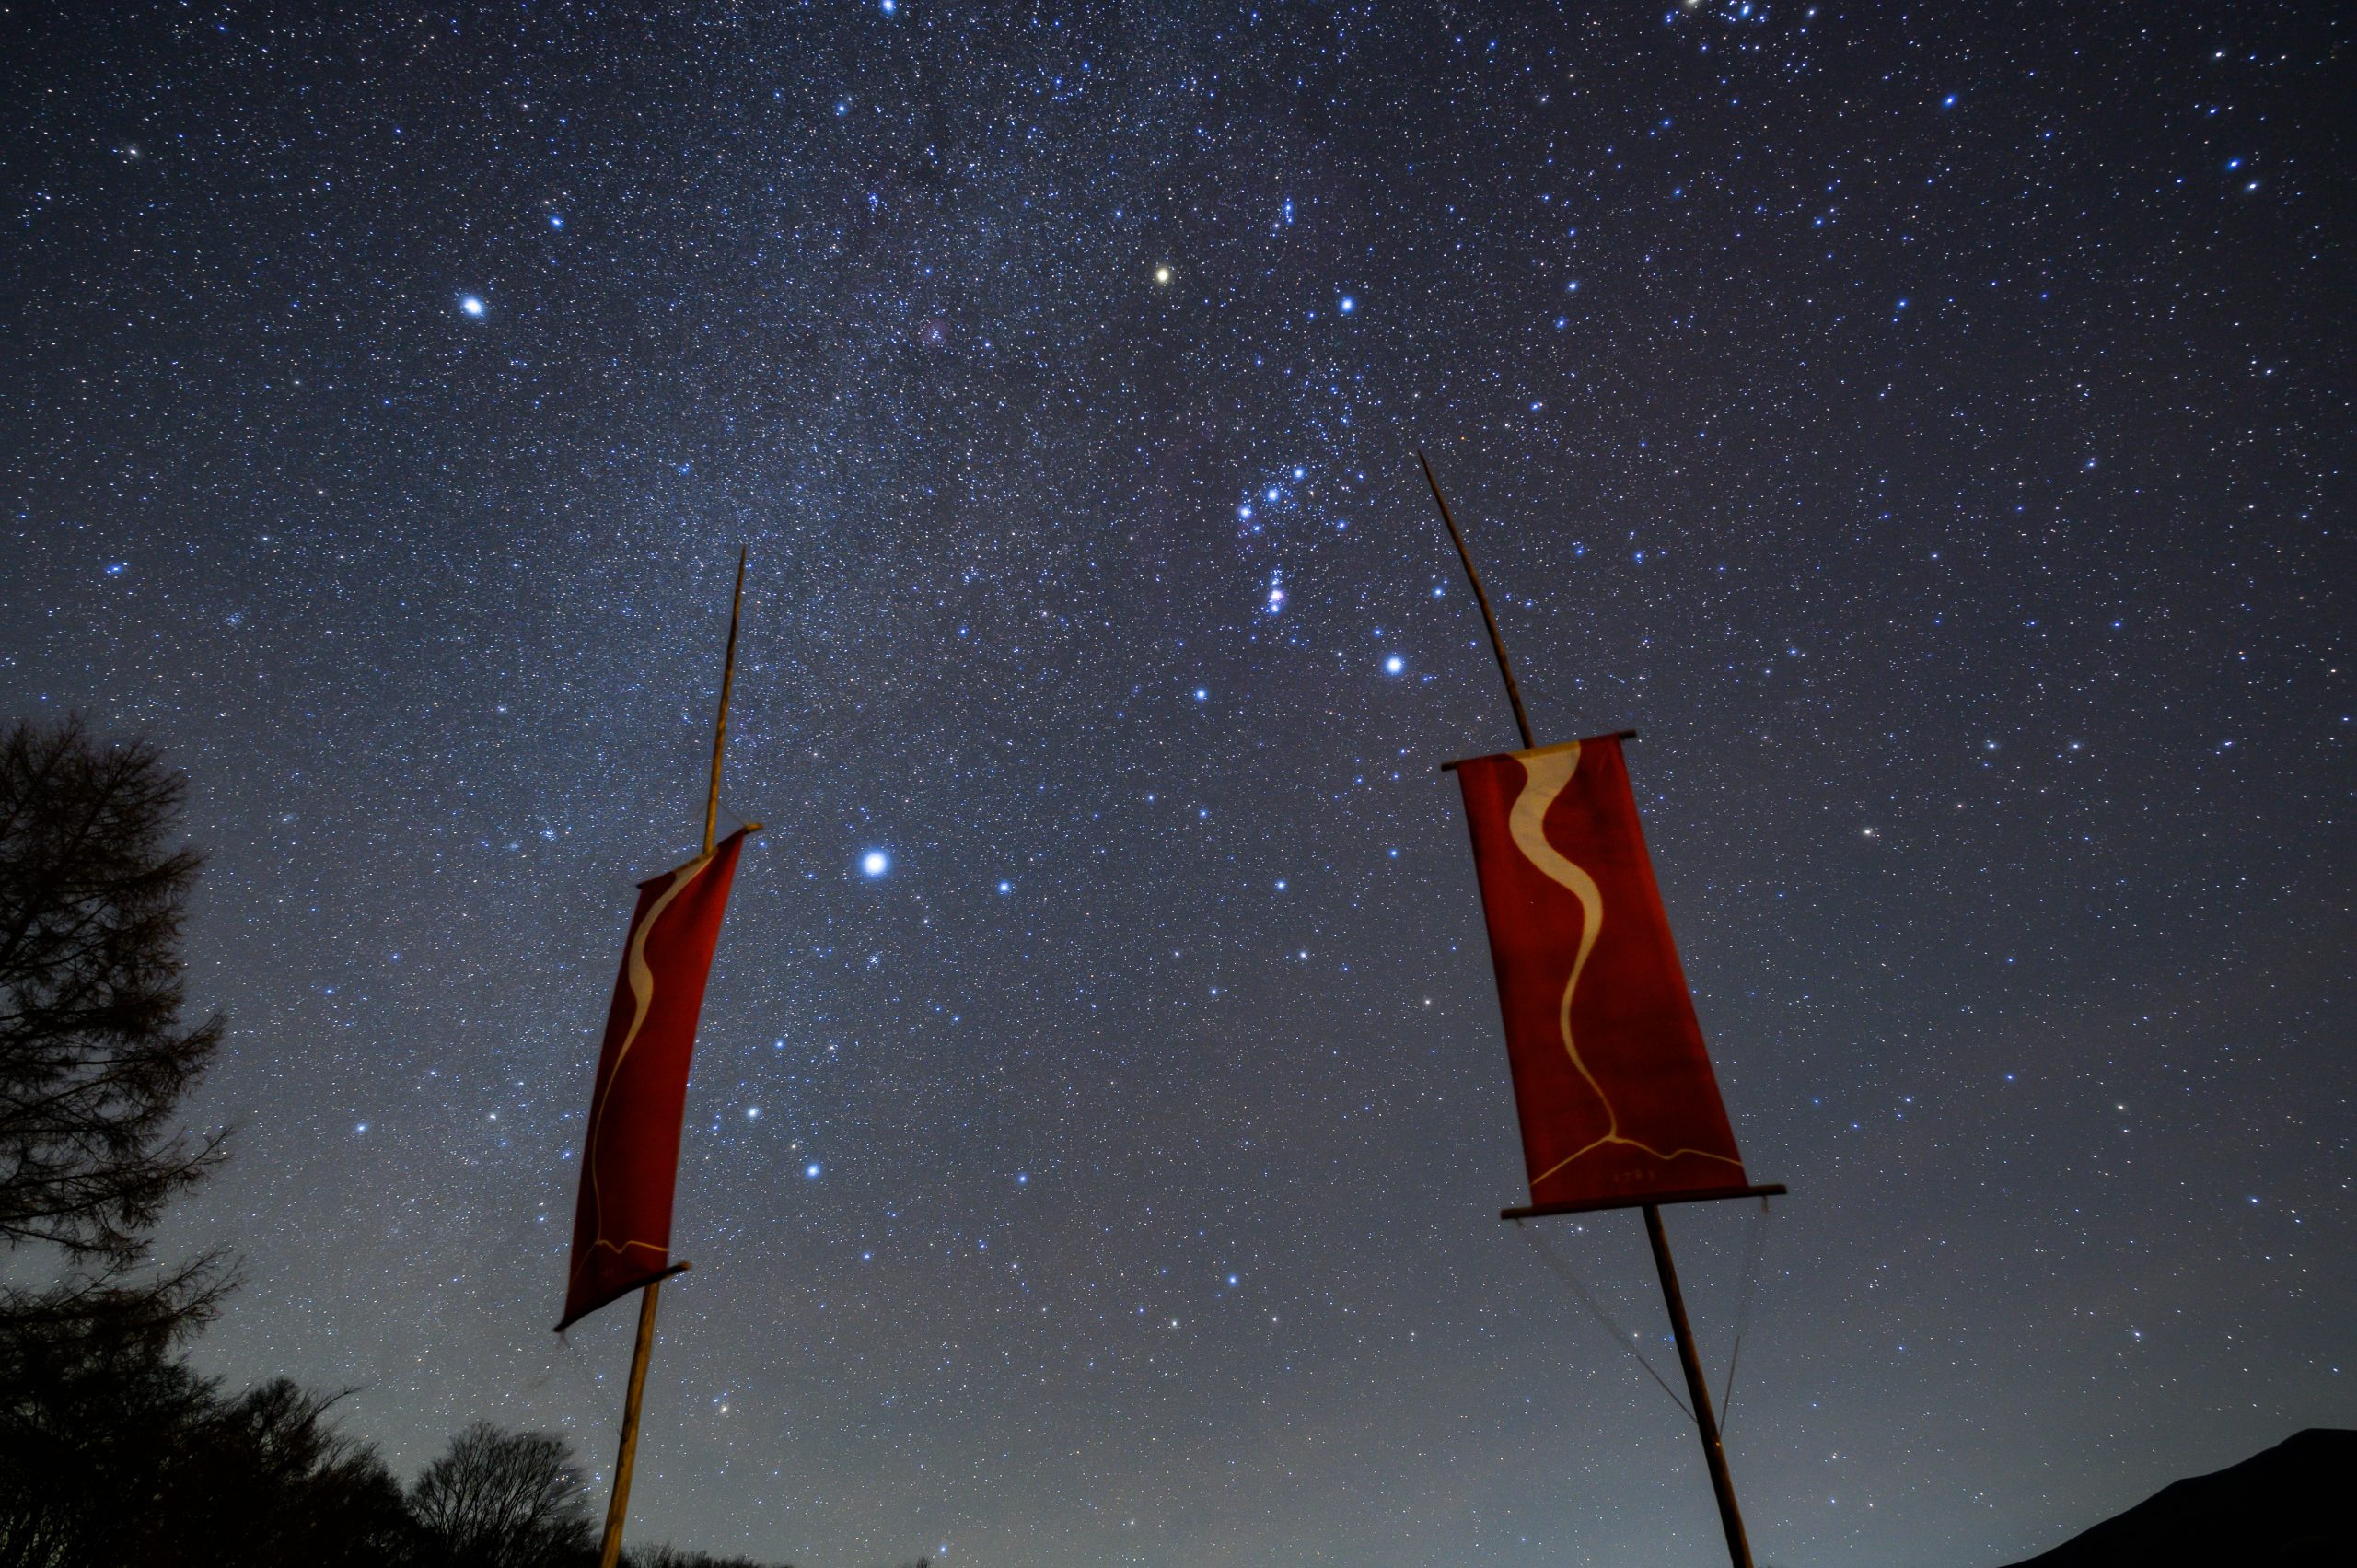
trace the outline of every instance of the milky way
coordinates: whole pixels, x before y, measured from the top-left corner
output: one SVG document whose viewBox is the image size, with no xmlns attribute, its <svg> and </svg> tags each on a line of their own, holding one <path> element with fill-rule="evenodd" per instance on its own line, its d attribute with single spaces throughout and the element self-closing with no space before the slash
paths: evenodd
<svg viewBox="0 0 2357 1568">
<path fill-rule="evenodd" d="M 281 1370 L 328 1388 L 405 1474 L 474 1416 L 571 1433 L 603 1478 L 628 1358 L 627 1307 L 555 1338 L 578 1144 L 632 884 L 693 850 L 737 547 L 752 555 L 722 823 L 759 819 L 717 958 L 689 1103 L 675 1244 L 635 1497 L 639 1537 L 826 1564 L 1707 1563 L 1722 1550 L 1691 1429 L 1498 1209 L 1526 1195 L 1469 855 L 1443 761 L 1511 746 L 1512 717 L 1412 455 L 1427 449 L 1484 567 L 1542 741 L 1623 727 L 1667 904 L 1748 1169 L 1793 1187 L 1759 1236 L 1737 1205 L 1670 1215 L 1715 1377 L 1760 1243 L 1728 1447 L 1763 1562 L 2001 1562 L 2309 1424 L 2353 1424 L 2349 745 L 2347 29 L 2317 7 L 1854 7 L 958 8 L 885 6 L 479 8 L 354 23 L 223 5 L 14 17 L 4 113 L 1 674 L 8 709 L 155 737 L 192 776 L 191 834 L 212 856 L 190 935 L 192 993 L 234 1023 L 195 1119 L 237 1125 L 235 1163 L 173 1217 L 161 1253 L 233 1242 L 247 1283 L 195 1356 L 237 1385 Z M 1551 1221 L 1547 1242 L 1666 1367 L 1639 1224 Z"/>
</svg>

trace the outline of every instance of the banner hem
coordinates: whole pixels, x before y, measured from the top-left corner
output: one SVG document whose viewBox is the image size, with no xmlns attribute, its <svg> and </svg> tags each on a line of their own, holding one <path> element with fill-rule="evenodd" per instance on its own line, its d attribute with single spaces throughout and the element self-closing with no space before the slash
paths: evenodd
<svg viewBox="0 0 2357 1568">
<path fill-rule="evenodd" d="M 1562 1214 L 1730 1199 L 1787 1195 L 1787 1188 L 1782 1183 L 1712 1189 L 1691 1189 L 1626 1197 L 1611 1197 L 1501 1209 L 1499 1219 L 1515 1221 Z"/>
</svg>

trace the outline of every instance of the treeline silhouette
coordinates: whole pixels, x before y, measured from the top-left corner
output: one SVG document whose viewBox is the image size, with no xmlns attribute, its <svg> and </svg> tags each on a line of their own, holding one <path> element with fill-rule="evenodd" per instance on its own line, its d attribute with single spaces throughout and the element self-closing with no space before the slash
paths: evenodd
<svg viewBox="0 0 2357 1568">
<path fill-rule="evenodd" d="M 331 1419 L 336 1400 L 279 1377 L 233 1396 L 178 1355 L 168 1327 L 98 1314 L 33 1330 L 11 1323 L 0 1358 L 0 1565 L 48 1568 L 206 1568 L 231 1563 L 280 1568 L 580 1568 L 596 1561 L 597 1532 L 583 1473 L 564 1438 L 472 1424 L 404 1488 L 372 1446 L 340 1431 Z M 632 1568 L 761 1568 L 748 1558 L 719 1558 L 665 1546 L 626 1551 Z"/>
<path fill-rule="evenodd" d="M 234 1259 L 214 1252 L 163 1271 L 153 1267 L 151 1238 L 168 1202 L 218 1167 L 226 1139 L 187 1132 L 178 1108 L 217 1053 L 226 1026 L 219 1016 L 184 1027 L 180 935 L 201 857 L 172 843 L 186 786 L 150 745 L 102 743 L 71 722 L 15 724 L 0 736 L 0 1257 L 8 1283 L 0 1285 L 0 1568 L 575 1568 L 596 1562 L 597 1535 L 582 1469 L 563 1437 L 472 1424 L 405 1487 L 371 1446 L 339 1430 L 333 1396 L 278 1377 L 238 1394 L 191 1367 L 185 1353 L 235 1284 Z M 633 1568 L 761 1568 L 752 1561 L 655 1546 L 625 1553 Z"/>
</svg>

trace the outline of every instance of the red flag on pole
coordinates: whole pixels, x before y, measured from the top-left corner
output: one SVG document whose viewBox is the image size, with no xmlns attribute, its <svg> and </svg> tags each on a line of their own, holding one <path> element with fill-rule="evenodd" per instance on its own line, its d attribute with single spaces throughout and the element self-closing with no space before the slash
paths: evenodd
<svg viewBox="0 0 2357 1568">
<path fill-rule="evenodd" d="M 1644 844 L 1619 737 L 1601 738 L 1454 763 L 1463 791 L 1494 963 L 1533 1206 L 1613 1206 L 1746 1189 L 1747 1179 L 1721 1100 Z"/>
<path fill-rule="evenodd" d="M 668 1242 L 690 1059 L 708 975 L 746 830 L 738 830 L 699 858 L 641 885 L 601 1050 L 585 1143 L 568 1288 L 560 1330 L 596 1309 L 669 1272 Z"/>
</svg>

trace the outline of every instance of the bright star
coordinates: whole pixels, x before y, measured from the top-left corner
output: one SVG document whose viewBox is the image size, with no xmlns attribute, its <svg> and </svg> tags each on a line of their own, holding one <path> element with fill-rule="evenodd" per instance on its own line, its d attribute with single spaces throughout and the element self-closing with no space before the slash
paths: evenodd
<svg viewBox="0 0 2357 1568">
<path fill-rule="evenodd" d="M 1355 308 L 1355 301 L 1353 296 L 1345 296 L 1339 300 L 1338 308 L 1341 313 L 1347 315 L 1353 313 Z"/>
<path fill-rule="evenodd" d="M 807 1165 L 805 1170 L 806 1179 L 815 1179 L 821 1174 L 821 1166 L 815 1161 Z"/>
<path fill-rule="evenodd" d="M 1007 880 L 1001 880 L 997 885 L 997 891 L 1002 894 L 1012 894 L 1012 882 Z"/>
<path fill-rule="evenodd" d="M 1173 276 L 1172 269 L 1167 265 L 1160 265 L 1154 272 L 1154 281 L 1158 285 L 1166 286 L 1171 283 Z"/>
<path fill-rule="evenodd" d="M 1387 673 L 1399 676 L 1404 669 L 1404 660 L 1400 656 L 1390 656 L 1386 661 L 1385 668 Z"/>
<path fill-rule="evenodd" d="M 886 852 L 879 850 L 870 850 L 861 859 L 861 870 L 871 878 L 880 877 L 889 869 L 890 858 Z"/>
<path fill-rule="evenodd" d="M 1207 701 L 1208 695 L 1207 689 L 1198 687 L 1193 693 L 1194 700 L 1201 702 Z"/>
<path fill-rule="evenodd" d="M 480 318 L 485 314 L 486 307 L 484 301 L 476 295 L 462 296 L 459 303 L 462 312 L 471 317 Z"/>
</svg>

